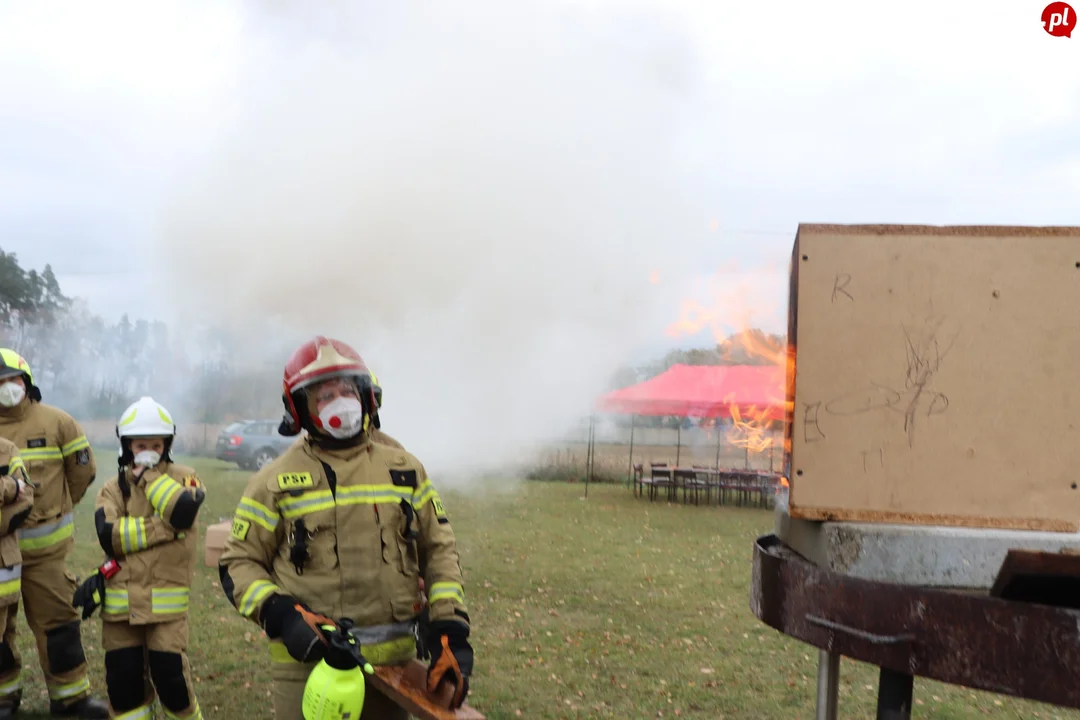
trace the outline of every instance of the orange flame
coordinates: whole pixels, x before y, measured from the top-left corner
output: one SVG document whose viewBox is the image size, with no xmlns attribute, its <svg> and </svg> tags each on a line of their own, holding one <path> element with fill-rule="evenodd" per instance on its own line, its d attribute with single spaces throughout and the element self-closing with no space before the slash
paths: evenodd
<svg viewBox="0 0 1080 720">
<path fill-rule="evenodd" d="M 707 303 L 688 298 L 682 301 L 678 319 L 665 328 L 665 334 L 671 337 L 693 336 L 707 329 L 713 334 L 721 360 L 727 364 L 769 365 L 784 368 L 785 385 L 774 388 L 769 400 L 772 407 L 741 407 L 729 401 L 729 410 L 732 422 L 726 432 L 728 442 L 755 454 L 769 451 L 775 447 L 790 453 L 790 442 L 784 424 L 769 420 L 770 410 L 779 405 L 786 410 L 785 416 L 789 417 L 794 403 L 787 396 L 787 388 L 793 383 L 795 368 L 794 348 L 783 339 L 778 339 L 756 328 L 754 324 L 761 324 L 764 315 L 775 315 L 782 301 L 753 300 L 755 286 L 746 281 L 747 273 L 739 273 L 733 263 L 713 274 L 706 282 Z M 782 486 L 787 487 L 788 479 L 782 478 Z"/>
</svg>

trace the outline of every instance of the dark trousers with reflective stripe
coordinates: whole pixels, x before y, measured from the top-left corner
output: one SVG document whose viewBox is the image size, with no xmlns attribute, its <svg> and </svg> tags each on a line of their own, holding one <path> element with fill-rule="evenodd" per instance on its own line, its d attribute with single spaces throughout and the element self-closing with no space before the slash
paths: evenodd
<svg viewBox="0 0 1080 720">
<path fill-rule="evenodd" d="M 177 620 L 139 625 L 133 625 L 125 621 L 106 620 L 102 624 L 102 639 L 105 652 L 106 676 L 110 705 L 116 717 L 140 717 L 137 711 L 152 706 L 155 696 L 169 719 L 201 720 L 202 716 L 191 679 L 191 669 L 186 653 L 189 632 L 187 616 Z"/>
<path fill-rule="evenodd" d="M 75 576 L 66 569 L 66 554 L 72 543 L 68 539 L 38 555 L 23 552 L 22 586 L 22 604 L 28 625 L 35 638 L 39 662 L 44 674 L 50 698 L 67 704 L 90 694 L 88 671 L 81 639 L 79 615 L 71 603 L 77 584 Z M 4 635 L 6 642 L 9 634 L 14 645 L 15 619 L 13 614 Z"/>
</svg>

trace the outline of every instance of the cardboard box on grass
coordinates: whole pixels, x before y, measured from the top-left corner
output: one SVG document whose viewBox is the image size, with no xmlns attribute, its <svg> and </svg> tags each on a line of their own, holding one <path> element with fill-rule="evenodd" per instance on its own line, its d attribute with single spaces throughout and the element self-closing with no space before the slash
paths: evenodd
<svg viewBox="0 0 1080 720">
<path fill-rule="evenodd" d="M 232 520 L 226 520 L 208 526 L 206 530 L 204 553 L 204 562 L 206 566 L 215 568 L 217 567 L 219 558 L 223 550 L 231 530 Z"/>
<path fill-rule="evenodd" d="M 790 283 L 789 342 L 793 344 L 794 372 L 788 372 L 790 514 L 808 519 L 1023 529 L 1076 532 L 1080 524 L 1080 227 L 968 227 L 800 225 L 793 249 Z"/>
</svg>

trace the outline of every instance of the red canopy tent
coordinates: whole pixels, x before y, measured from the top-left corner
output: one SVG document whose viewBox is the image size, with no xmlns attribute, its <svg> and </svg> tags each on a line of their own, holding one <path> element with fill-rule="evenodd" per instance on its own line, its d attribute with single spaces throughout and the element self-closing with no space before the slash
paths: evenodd
<svg viewBox="0 0 1080 720">
<path fill-rule="evenodd" d="M 597 400 L 596 408 L 599 412 L 638 415 L 719 418 L 731 417 L 736 410 L 741 417 L 753 416 L 757 420 L 783 420 L 785 416 L 785 369 L 777 366 L 693 366 L 678 364 L 659 375 L 641 383 L 607 393 Z M 586 488 L 591 477 L 594 434 L 590 427 Z M 630 440 L 631 474 L 634 432 L 632 423 Z M 718 440 L 717 461 L 719 466 L 720 445 Z M 681 429 L 678 448 L 681 449 Z"/>
<path fill-rule="evenodd" d="M 602 412 L 655 416 L 716 417 L 731 417 L 734 405 L 743 417 L 753 410 L 756 418 L 762 411 L 766 413 L 762 419 L 779 420 L 784 419 L 785 374 L 783 368 L 772 366 L 692 366 L 679 364 L 651 379 L 635 385 L 607 393 L 597 400 L 597 409 Z"/>
</svg>

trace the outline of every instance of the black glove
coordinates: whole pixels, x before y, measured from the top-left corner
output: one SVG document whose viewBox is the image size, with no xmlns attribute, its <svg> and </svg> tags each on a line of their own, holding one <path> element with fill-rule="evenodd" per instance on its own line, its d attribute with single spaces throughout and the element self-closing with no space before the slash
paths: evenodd
<svg viewBox="0 0 1080 720">
<path fill-rule="evenodd" d="M 104 601 L 106 590 L 105 579 L 100 571 L 96 571 L 77 588 L 72 599 L 72 606 L 76 608 L 82 608 L 82 619 L 87 620 Z"/>
<path fill-rule="evenodd" d="M 170 524 L 177 529 L 182 531 L 190 529 L 193 525 L 199 509 L 206 498 L 206 494 L 201 485 L 184 485 L 184 494 L 176 503 L 169 519 Z M 188 492 L 189 487 L 194 487 L 194 495 Z"/>
<path fill-rule="evenodd" d="M 326 616 L 313 612 L 309 607 L 290 596 L 275 594 L 264 604 L 261 616 L 263 628 L 271 639 L 281 639 L 291 657 L 300 662 L 317 662 L 323 658 L 327 645 L 327 640 L 322 629 L 336 628 L 336 623 Z"/>
<path fill-rule="evenodd" d="M 435 694 L 443 680 L 453 683 L 456 687 L 449 709 L 454 710 L 462 705 L 468 693 L 470 676 L 473 668 L 473 650 L 468 641 L 469 629 L 466 624 L 453 620 L 439 620 L 430 623 L 426 646 L 431 655 L 431 659 L 427 676 L 428 694 Z"/>
</svg>

